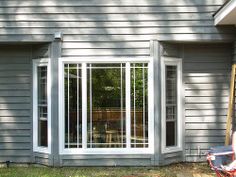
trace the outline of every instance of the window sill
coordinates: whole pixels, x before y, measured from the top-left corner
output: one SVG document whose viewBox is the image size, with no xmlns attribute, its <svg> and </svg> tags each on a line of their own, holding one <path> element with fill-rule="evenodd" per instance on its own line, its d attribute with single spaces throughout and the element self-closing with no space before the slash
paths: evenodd
<svg viewBox="0 0 236 177">
<path fill-rule="evenodd" d="M 63 149 L 60 153 L 60 155 L 64 155 L 81 154 L 91 155 L 98 154 L 106 154 L 110 155 L 119 154 L 126 154 L 130 155 L 135 154 L 154 154 L 154 150 L 150 148 L 137 149 L 139 148 L 134 149 L 128 148 L 130 149 L 111 148 L 106 148 L 102 149 L 98 148 L 90 149 L 82 149 L 72 148 L 70 149 Z"/>
</svg>

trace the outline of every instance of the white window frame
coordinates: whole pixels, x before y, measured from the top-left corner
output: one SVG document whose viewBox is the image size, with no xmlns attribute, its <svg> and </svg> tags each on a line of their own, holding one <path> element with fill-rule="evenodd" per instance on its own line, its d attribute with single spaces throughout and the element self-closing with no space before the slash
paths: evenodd
<svg viewBox="0 0 236 177">
<path fill-rule="evenodd" d="M 161 72 L 162 95 L 162 119 L 161 117 L 162 124 L 161 122 L 162 128 L 161 130 L 162 134 L 161 139 L 162 153 L 169 153 L 183 150 L 182 139 L 183 141 L 183 123 L 182 104 L 182 87 L 182 60 L 181 58 L 167 57 L 162 57 Z M 177 140 L 177 145 L 175 146 L 166 147 L 166 82 L 165 84 L 166 78 L 166 71 L 165 70 L 166 66 L 177 66 L 177 136 L 176 134 Z"/>
<path fill-rule="evenodd" d="M 91 58 L 79 58 L 69 57 L 67 58 L 59 58 L 59 75 L 58 79 L 59 83 L 59 151 L 60 155 L 69 154 L 154 154 L 154 117 L 153 113 L 154 108 L 153 91 L 153 57 L 137 58 L 119 58 L 111 57 L 107 58 L 105 57 L 99 58 L 101 57 Z M 87 123 L 87 115 L 86 111 L 87 104 L 86 100 L 87 100 L 86 84 L 87 80 L 86 75 L 86 63 L 127 63 L 129 68 L 129 62 L 139 63 L 144 62 L 148 63 L 148 102 L 149 106 L 148 111 L 149 119 L 148 123 L 149 147 L 147 148 L 132 148 L 128 146 L 125 148 L 85 148 L 87 145 L 85 139 L 87 135 L 87 127 L 82 125 L 82 138 L 83 136 L 82 144 L 82 148 L 64 148 L 65 142 L 65 138 L 64 129 L 65 125 L 64 118 L 64 64 L 72 63 L 75 64 L 81 64 L 82 68 L 82 75 L 86 77 L 82 77 L 82 95 L 83 99 L 82 112 L 82 124 Z M 126 105 L 127 117 L 128 122 L 126 122 L 127 126 L 130 125 L 130 106 L 127 102 L 128 102 L 130 98 L 126 98 Z M 130 78 L 126 76 L 126 84 L 130 84 Z M 129 137 L 131 132 L 131 128 L 128 129 L 127 136 Z M 126 97 L 129 92 L 129 89 L 126 89 Z"/>
<path fill-rule="evenodd" d="M 33 151 L 35 152 L 46 153 L 50 154 L 51 152 L 51 86 L 50 67 L 50 59 L 48 58 L 42 58 L 40 59 L 33 59 Z M 38 78 L 37 67 L 40 66 L 47 66 L 47 112 L 48 116 L 47 119 L 48 123 L 47 121 L 48 136 L 47 138 L 48 142 L 48 146 L 46 147 L 38 146 Z"/>
</svg>

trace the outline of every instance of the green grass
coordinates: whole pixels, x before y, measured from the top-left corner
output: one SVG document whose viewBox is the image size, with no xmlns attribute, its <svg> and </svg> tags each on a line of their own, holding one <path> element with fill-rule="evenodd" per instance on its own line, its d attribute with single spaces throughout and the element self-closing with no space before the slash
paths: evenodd
<svg viewBox="0 0 236 177">
<path fill-rule="evenodd" d="M 32 166 L 28 167 L 20 167 L 0 168 L 0 177 L 176 177 L 176 174 L 181 173 L 198 173 L 213 174 L 207 164 L 195 163 L 187 163 L 185 164 L 176 164 L 164 167 L 76 167 L 51 168 L 49 167 L 36 167 Z"/>
</svg>

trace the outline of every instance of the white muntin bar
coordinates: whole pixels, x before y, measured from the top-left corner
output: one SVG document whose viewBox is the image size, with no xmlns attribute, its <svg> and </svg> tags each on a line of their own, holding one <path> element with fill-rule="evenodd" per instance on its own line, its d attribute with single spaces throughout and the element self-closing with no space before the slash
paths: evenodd
<svg viewBox="0 0 236 177">
<path fill-rule="evenodd" d="M 131 140 L 130 142 L 131 134 L 131 109 L 130 100 L 131 102 L 130 95 L 130 87 L 131 89 L 130 84 L 130 64 L 128 61 L 126 64 L 126 121 L 127 119 L 126 124 L 126 142 L 127 146 L 125 147 L 130 148 L 131 146 Z"/>
<path fill-rule="evenodd" d="M 67 124 L 68 122 L 67 129 L 67 134 L 68 148 L 70 147 L 70 99 L 69 90 L 70 92 L 69 88 L 70 90 L 69 86 L 69 82 L 70 84 L 69 79 L 70 79 L 69 74 L 69 64 L 66 66 L 68 67 L 67 76 L 67 100 L 68 98 L 67 107 L 67 111 L 68 109 L 67 114 Z"/>
<path fill-rule="evenodd" d="M 85 149 L 87 148 L 87 72 L 86 63 L 82 63 L 82 98 L 83 102 L 82 107 L 82 125 L 85 125 L 83 126 L 82 127 L 82 148 Z"/>
<path fill-rule="evenodd" d="M 120 74 L 121 74 L 120 78 L 121 80 L 120 85 L 121 83 L 121 90 L 120 88 L 121 94 L 120 92 L 121 96 L 121 144 L 123 148 L 123 131 L 124 133 L 123 126 L 123 65 L 121 62 L 121 69 Z"/>
<path fill-rule="evenodd" d="M 146 142 L 145 134 L 145 130 L 146 132 L 145 127 L 145 120 L 146 122 L 145 117 L 145 108 L 146 110 L 145 105 L 145 90 L 146 92 L 145 87 L 145 73 L 144 62 L 143 64 L 142 74 L 143 80 L 143 145 L 145 148 L 145 140 Z"/>
<path fill-rule="evenodd" d="M 79 102 L 79 96 L 80 98 L 79 91 L 80 91 L 79 88 L 79 66 L 78 68 L 79 64 L 75 65 L 78 67 L 76 68 L 77 74 L 76 72 L 77 76 L 76 78 L 77 84 L 77 109 L 76 107 L 77 111 L 77 148 L 78 148 L 80 143 L 79 140 L 79 105 L 80 107 Z"/>
<path fill-rule="evenodd" d="M 92 120 L 92 70 L 91 65 L 93 64 L 89 64 L 89 71 L 90 73 L 89 78 L 90 88 L 89 92 L 90 98 L 89 96 L 90 100 L 90 148 L 92 148 L 92 143 L 93 145 L 92 139 L 93 141 L 92 137 L 93 135 Z"/>
<path fill-rule="evenodd" d="M 133 68 L 132 66 L 134 76 L 133 77 L 133 94 L 134 92 L 133 99 L 133 123 L 134 125 L 133 124 L 134 130 L 133 129 L 134 136 L 134 147 L 136 147 L 136 127 L 135 129 L 136 125 L 136 66 L 137 65 L 133 64 Z"/>
</svg>

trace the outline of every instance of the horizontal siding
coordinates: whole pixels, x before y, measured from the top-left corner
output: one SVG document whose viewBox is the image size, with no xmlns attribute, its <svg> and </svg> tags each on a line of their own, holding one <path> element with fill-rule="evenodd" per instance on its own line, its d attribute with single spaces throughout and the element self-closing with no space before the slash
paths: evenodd
<svg viewBox="0 0 236 177">
<path fill-rule="evenodd" d="M 231 45 L 218 44 L 216 45 L 201 44 L 197 45 L 184 45 L 184 61 L 183 65 L 185 93 L 185 155 L 185 161 L 201 161 L 205 160 L 205 152 L 212 146 L 223 145 L 225 136 L 225 125 L 228 105 L 229 85 L 230 71 L 231 67 L 232 49 Z"/>
<path fill-rule="evenodd" d="M 167 0 L 163 1 L 159 0 L 142 0 L 137 2 L 132 0 L 111 1 L 99 0 L 79 1 L 71 0 L 65 1 L 59 0 L 51 0 L 38 2 L 30 0 L 17 1 L 13 0 L 8 1 L 1 0 L 0 15 L 0 41 L 13 41 L 30 40 L 37 41 L 52 40 L 53 34 L 58 31 L 63 32 L 62 56 L 66 57 L 115 56 L 150 56 L 149 43 L 150 39 L 157 39 L 162 41 L 177 40 L 232 40 L 235 35 L 235 30 L 233 27 L 215 28 L 212 14 L 224 3 L 224 0 L 179 0 L 181 1 Z"/>
<path fill-rule="evenodd" d="M 34 152 L 34 162 L 38 164 L 46 165 L 49 166 L 47 165 L 52 165 L 50 159 L 50 155 L 49 154 L 41 153 Z"/>
<path fill-rule="evenodd" d="M 162 155 L 159 163 L 161 164 L 159 165 L 167 165 L 173 163 L 183 162 L 183 152 L 182 151 L 178 152 L 166 153 Z"/>
<path fill-rule="evenodd" d="M 62 57 L 119 56 L 150 56 L 149 44 L 150 40 L 155 39 L 162 41 L 170 41 L 174 40 L 181 41 L 232 41 L 235 37 L 235 29 L 231 27 L 214 27 L 213 14 L 224 2 L 224 0 L 142 0 L 138 1 L 128 0 L 90 0 L 86 1 L 68 0 L 45 0 L 41 1 L 25 0 L 0 0 L 0 42 L 43 41 L 51 41 L 55 32 L 59 31 L 63 32 Z M 186 144 L 193 149 L 200 145 L 203 150 L 207 149 L 214 141 L 215 137 L 212 132 L 219 129 L 223 134 L 225 110 L 227 101 L 228 80 L 230 56 L 228 46 L 217 45 L 193 46 L 185 45 L 184 50 L 184 77 L 186 96 Z M 11 160 L 18 162 L 29 162 L 29 147 L 32 140 L 30 135 L 31 119 L 30 107 L 31 101 L 31 65 L 27 48 L 9 50 L 7 47 L 0 51 L 0 131 L 0 161 Z M 96 158 L 77 160 L 82 157 L 69 156 L 62 159 L 62 165 L 131 165 L 150 165 L 153 159 L 149 157 L 142 158 L 129 156 L 132 158 L 123 157 L 119 159 L 109 158 Z M 32 58 L 49 57 L 48 45 L 32 47 Z M 181 161 L 182 157 L 181 153 L 165 154 L 162 161 L 171 162 Z M 49 163 L 49 158 L 36 153 L 34 161 L 44 164 Z M 13 148 L 22 145 L 22 156 L 18 156 Z M 202 135 L 196 136 L 195 130 L 202 130 Z M 8 156 L 1 156 L 5 151 Z M 193 157 L 190 152 L 187 158 Z M 200 136 L 205 138 L 202 142 Z M 212 142 L 207 142 L 208 138 Z M 195 150 L 193 156 L 195 157 Z"/>
<path fill-rule="evenodd" d="M 153 165 L 154 161 L 153 160 L 154 157 L 151 155 L 145 155 L 139 154 L 141 155 L 118 155 L 120 156 L 114 155 L 72 155 L 74 156 L 69 155 L 65 155 L 61 156 L 61 164 L 64 166 L 149 166 Z"/>
<path fill-rule="evenodd" d="M 32 148 L 31 141 L 32 143 L 31 130 L 31 96 L 31 56 L 31 46 L 0 45 L 0 162 L 4 162 L 8 160 L 12 162 L 30 162 Z"/>
</svg>

